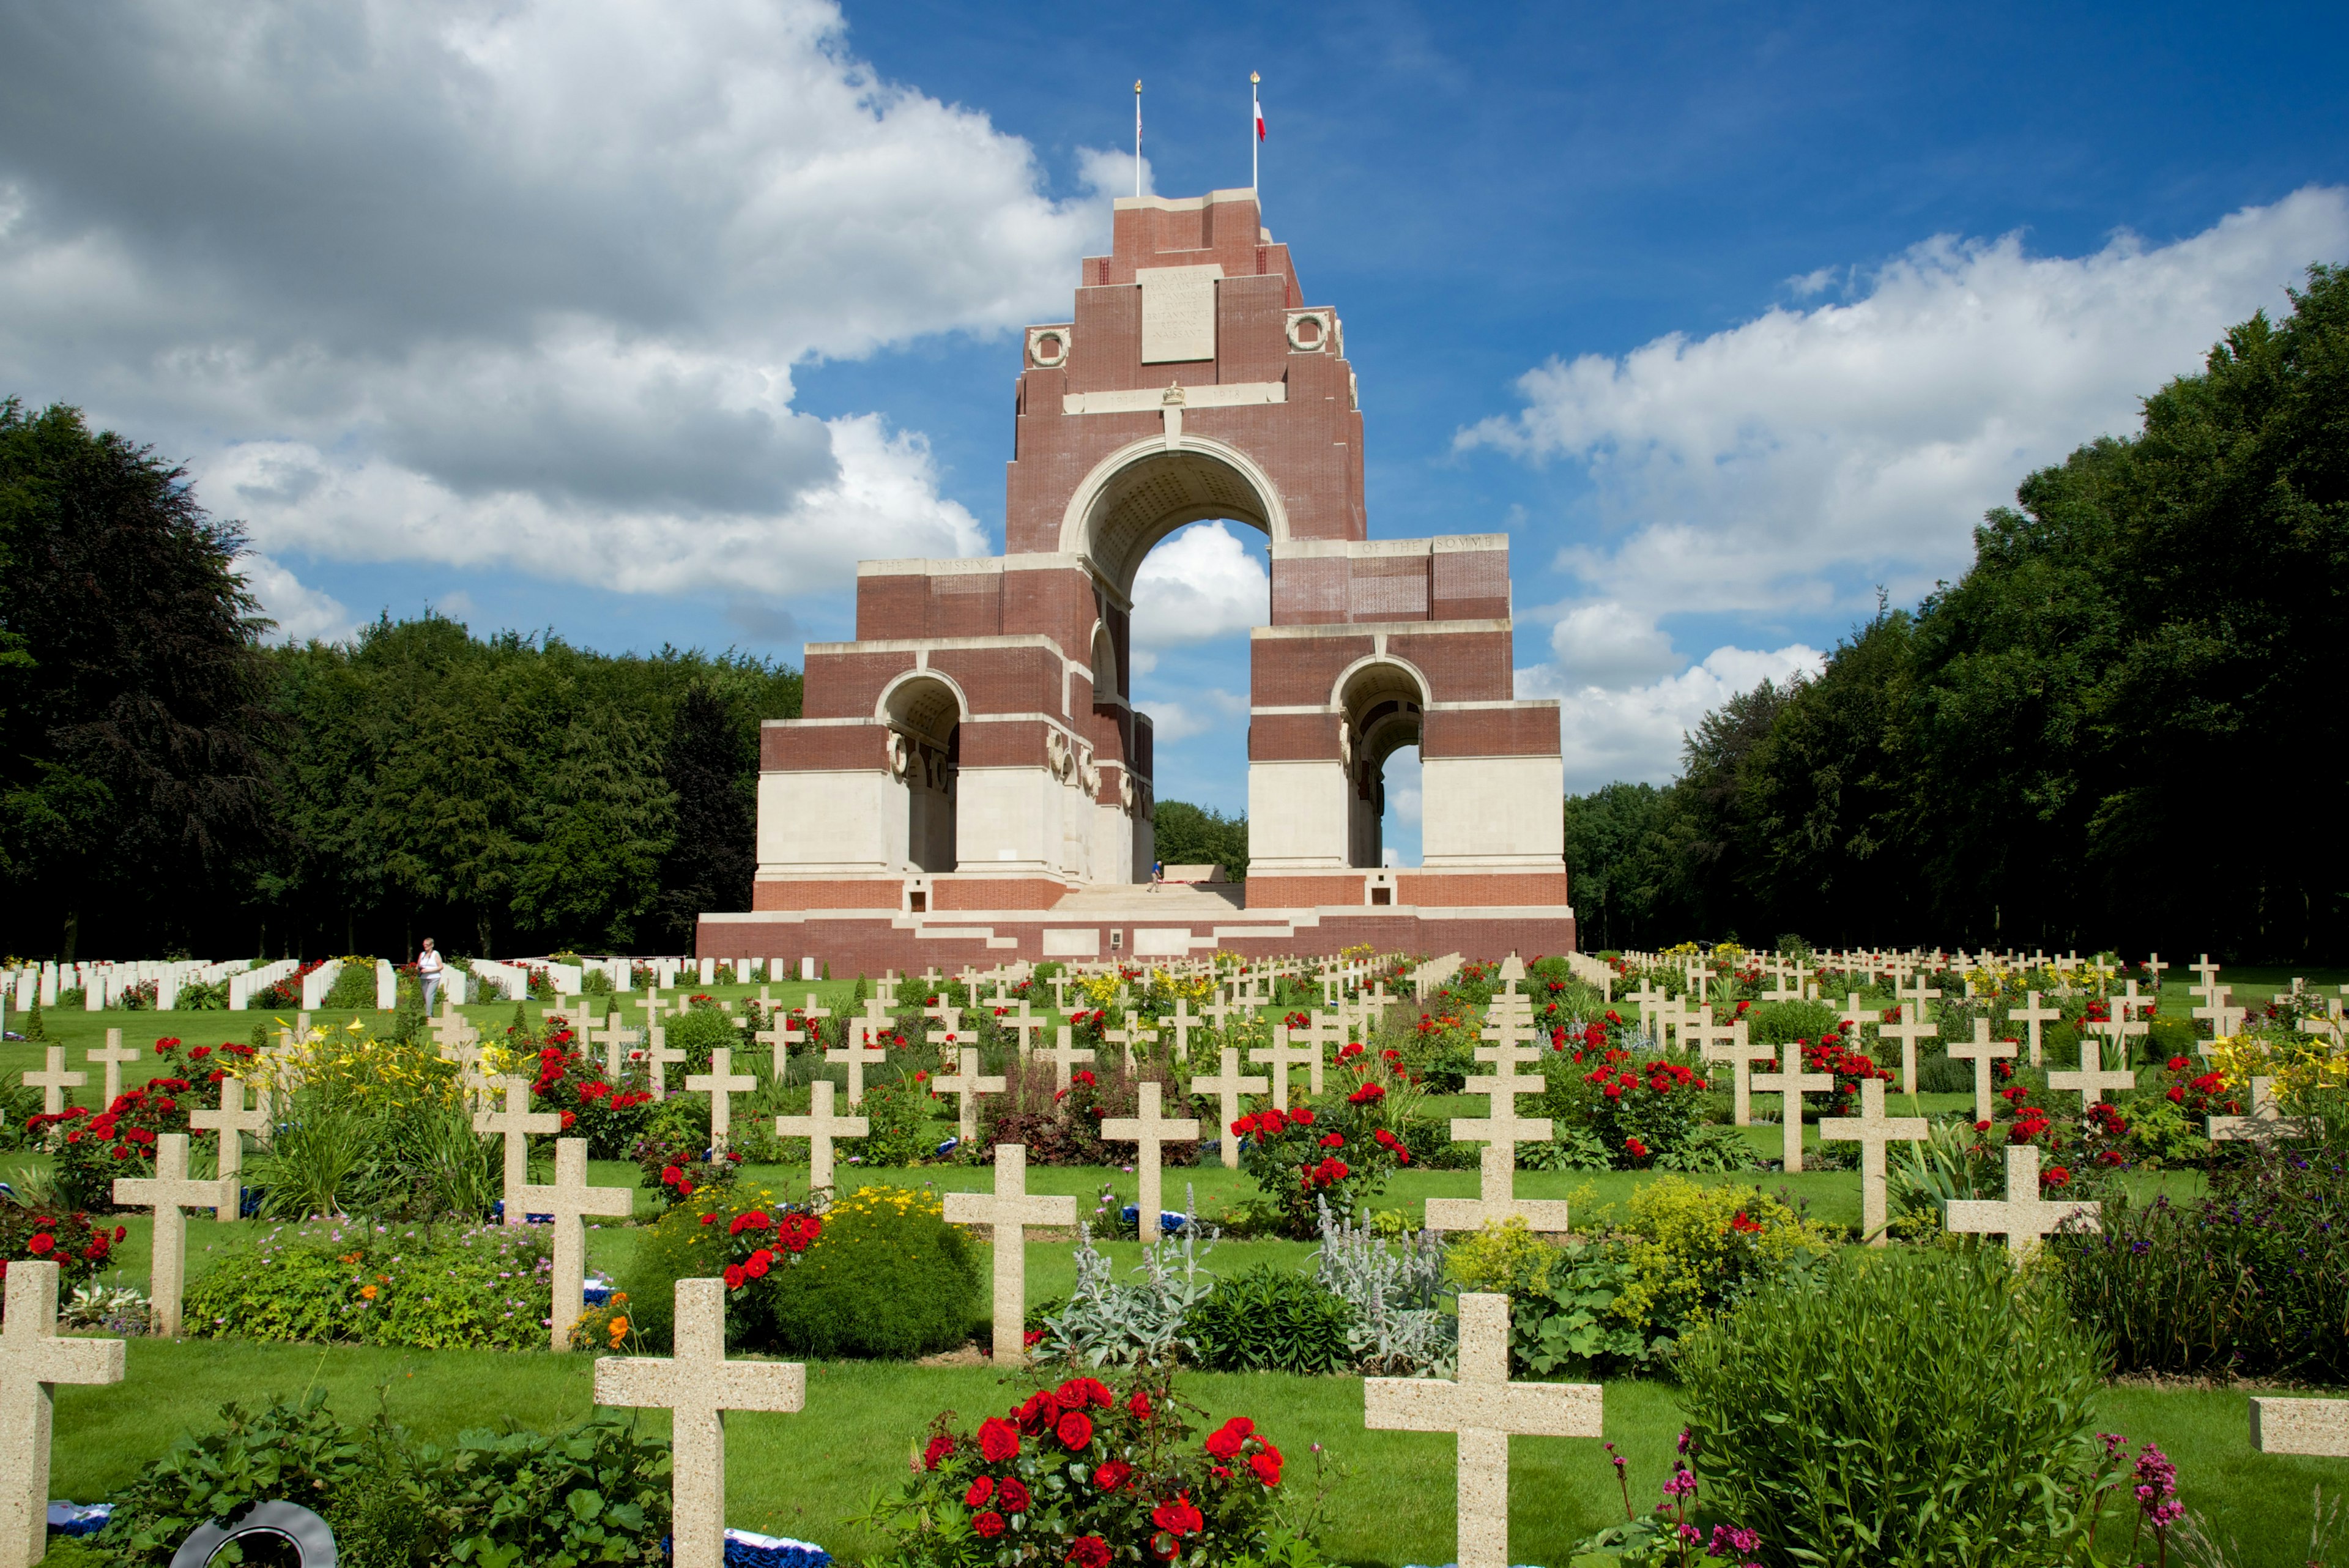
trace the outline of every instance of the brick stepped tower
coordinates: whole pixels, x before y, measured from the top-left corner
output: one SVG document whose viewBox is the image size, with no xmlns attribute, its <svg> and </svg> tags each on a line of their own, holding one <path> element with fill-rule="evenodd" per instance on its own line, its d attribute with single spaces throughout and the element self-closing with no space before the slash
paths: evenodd
<svg viewBox="0 0 2349 1568">
<path fill-rule="evenodd" d="M 805 957 L 870 972 L 1043 958 L 1169 957 L 1212 950 L 1328 952 L 1354 944 L 1433 953 L 1563 952 L 1574 945 L 1562 847 L 1562 769 L 1557 704 L 1514 698 L 1507 540 L 1497 534 L 1374 542 L 1366 536 L 1360 408 L 1337 313 L 1306 304 L 1288 254 L 1261 227 L 1255 192 L 1242 189 L 1189 200 L 1118 199 L 1112 255 L 1085 258 L 1071 320 L 1027 329 L 1007 486 L 1007 555 L 987 559 L 871 561 L 859 566 L 855 641 L 807 646 L 803 717 L 764 726 L 753 911 L 702 917 L 698 948 L 705 956 Z M 1270 537 L 1271 624 L 1252 633 L 1248 873 L 1244 888 L 1151 891 L 1153 730 L 1130 700 L 1130 597 L 1142 559 L 1175 528 L 1208 518 L 1249 524 Z M 1380 867 L 1381 770 L 1393 750 L 1416 743 L 1423 756 L 1423 867 Z"/>
</svg>

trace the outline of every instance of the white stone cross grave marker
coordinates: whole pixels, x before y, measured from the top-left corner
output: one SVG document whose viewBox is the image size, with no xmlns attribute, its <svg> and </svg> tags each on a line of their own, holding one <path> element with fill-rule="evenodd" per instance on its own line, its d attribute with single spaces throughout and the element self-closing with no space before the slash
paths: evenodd
<svg viewBox="0 0 2349 1568">
<path fill-rule="evenodd" d="M 1707 1017 L 1687 1033 L 1699 1042 L 1701 1057 L 1709 1064 L 1728 1064 L 1733 1074 L 1733 1114 L 1734 1126 L 1744 1127 L 1751 1125 L 1751 1070 L 1756 1061 L 1767 1064 L 1775 1054 L 1773 1047 L 1750 1043 L 1748 1024 L 1742 1019 L 1722 1025 L 1713 1025 Z M 1701 1011 L 1709 1014 L 1709 1007 Z"/>
<path fill-rule="evenodd" d="M 934 1078 L 931 1086 L 935 1092 L 957 1096 L 959 1147 L 968 1147 L 977 1138 L 978 1102 L 981 1096 L 1002 1093 L 1008 1085 L 1001 1075 L 981 1076 L 979 1073 L 979 1053 L 976 1047 L 965 1046 L 958 1051 L 958 1071 L 955 1075 Z"/>
<path fill-rule="evenodd" d="M 1886 1146 L 1891 1141 L 1921 1141 L 1929 1137 L 1929 1121 L 1921 1116 L 1890 1118 L 1884 1115 L 1885 1095 L 1883 1080 L 1870 1075 L 1860 1083 L 1861 1114 L 1858 1117 L 1831 1117 L 1819 1123 L 1821 1140 L 1857 1141 L 1862 1145 L 1863 1239 L 1870 1246 L 1881 1247 L 1889 1244 L 1887 1233 Z"/>
<path fill-rule="evenodd" d="M 603 1025 L 588 1029 L 584 1036 L 590 1044 L 604 1046 L 605 1072 L 616 1083 L 621 1075 L 626 1048 L 634 1036 L 634 1032 L 626 1025 L 620 1013 L 608 1014 Z"/>
<path fill-rule="evenodd" d="M 588 1216 L 626 1219 L 633 1213 L 634 1189 L 589 1186 L 587 1179 L 587 1140 L 581 1138 L 557 1139 L 554 1186 L 523 1186 L 520 1205 L 527 1213 L 544 1213 L 554 1217 L 553 1300 L 550 1324 L 552 1348 L 561 1352 L 568 1348 L 572 1330 L 582 1312 L 585 1272 L 585 1219 Z M 517 1206 L 510 1196 L 508 1209 Z"/>
<path fill-rule="evenodd" d="M 1563 1233 L 1570 1229 L 1568 1201 L 1517 1199 L 1514 1192 L 1516 1144 L 1546 1140 L 1553 1135 L 1549 1119 L 1519 1117 L 1514 1103 L 1518 1096 L 1541 1093 L 1547 1087 L 1545 1078 L 1518 1076 L 1516 1068 L 1540 1054 L 1504 1042 L 1475 1047 L 1475 1056 L 1494 1066 L 1494 1074 L 1466 1078 L 1463 1092 L 1488 1097 L 1488 1116 L 1485 1118 L 1454 1118 L 1450 1129 L 1455 1141 L 1482 1141 L 1479 1197 L 1473 1199 L 1428 1199 L 1425 1205 L 1425 1227 L 1438 1232 L 1475 1231 L 1487 1221 L 1498 1223 L 1519 1218 L 1535 1232 Z"/>
<path fill-rule="evenodd" d="M 1121 1045 L 1124 1068 L 1129 1075 L 1135 1070 L 1137 1061 L 1135 1046 L 1140 1044 L 1145 1054 L 1154 1050 L 1157 1040 L 1156 1032 L 1147 1028 L 1129 1017 L 1130 1028 L 1102 1031 L 1104 1041 Z"/>
<path fill-rule="evenodd" d="M 2087 1231 L 2098 1231 L 2100 1206 L 2097 1202 L 2047 1201 L 2040 1197 L 2040 1150 L 2033 1145 L 2008 1145 L 2005 1150 L 2005 1198 L 2002 1199 L 1951 1199 L 1944 1202 L 1944 1228 L 1952 1234 L 2000 1234 L 2005 1236 L 2008 1249 L 2018 1265 L 2041 1236 L 2055 1231 L 2076 1219 Z"/>
<path fill-rule="evenodd" d="M 2027 1005 L 2023 1007 L 2009 1006 L 2007 1019 L 2010 1026 L 2019 1023 L 2025 1026 L 2030 1064 L 2035 1068 L 2044 1064 L 2042 1026 L 2046 1023 L 2060 1022 L 2061 1009 L 2042 1006 L 2038 991 L 2026 992 Z"/>
<path fill-rule="evenodd" d="M 2251 1446 L 2256 1452 L 2349 1458 L 2349 1399 L 2253 1397 L 2250 1402 Z"/>
<path fill-rule="evenodd" d="M 945 1217 L 949 1222 L 989 1226 L 993 1241 L 993 1361 L 999 1369 L 1019 1365 L 1025 1360 L 1025 1228 L 1031 1225 L 1073 1226 L 1077 1220 L 1074 1197 L 1030 1195 L 1025 1187 L 1025 1145 L 1005 1144 L 996 1146 L 994 1193 L 951 1192 L 945 1195 Z"/>
<path fill-rule="evenodd" d="M 1513 1435 L 1599 1438 L 1602 1434 L 1603 1388 L 1596 1385 L 1513 1383 L 1508 1379 L 1510 1299 L 1502 1293 L 1470 1293 L 1460 1295 L 1458 1370 L 1454 1380 L 1372 1377 L 1365 1379 L 1365 1427 L 1374 1430 L 1454 1432 L 1456 1436 L 1456 1568 L 1508 1568 L 1509 1438 Z"/>
<path fill-rule="evenodd" d="M 522 1075 L 507 1075 L 495 1080 L 495 1089 L 505 1096 L 502 1111 L 477 1110 L 473 1123 L 476 1133 L 496 1135 L 502 1138 L 504 1225 L 516 1227 L 525 1223 L 521 1197 L 527 1185 L 527 1136 L 556 1133 L 562 1129 L 561 1115 L 549 1112 L 533 1113 L 527 1109 L 532 1081 Z"/>
<path fill-rule="evenodd" d="M 728 1360 L 725 1352 L 725 1281 L 713 1278 L 679 1279 L 675 1284 L 674 1357 L 603 1357 L 595 1362 L 594 1397 L 597 1405 L 672 1410 L 672 1531 L 674 1568 L 722 1568 L 725 1556 L 725 1414 L 729 1409 L 792 1414 L 805 1407 L 805 1369 L 802 1364 Z"/>
<path fill-rule="evenodd" d="M 1238 1168 L 1238 1138 L 1230 1129 L 1239 1118 L 1242 1096 L 1269 1092 L 1271 1083 L 1270 1077 L 1242 1076 L 1238 1051 L 1227 1045 L 1221 1049 L 1219 1075 L 1194 1076 L 1191 1085 L 1192 1092 L 1217 1095 L 1219 1100 L 1220 1116 L 1219 1151 L 1222 1164 L 1227 1168 Z"/>
<path fill-rule="evenodd" d="M 2272 1079 L 2255 1075 L 2250 1079 L 2251 1111 L 2246 1116 L 2206 1117 L 2206 1136 L 2212 1141 L 2256 1141 L 2272 1137 L 2299 1138 L 2322 1135 L 2321 1118 L 2285 1117 L 2272 1096 Z"/>
<path fill-rule="evenodd" d="M 834 1116 L 835 1086 L 829 1079 L 819 1079 L 811 1084 L 811 1114 L 805 1116 L 778 1116 L 774 1128 L 778 1137 L 803 1137 L 810 1140 L 810 1190 L 828 1190 L 834 1183 L 834 1139 L 865 1137 L 870 1132 L 868 1117 Z"/>
<path fill-rule="evenodd" d="M 1922 1039 L 1939 1039 L 1938 1024 L 1920 1022 L 1917 1002 L 1905 1000 L 1900 1003 L 1902 1017 L 1899 1023 L 1878 1024 L 1878 1039 L 1889 1037 L 1899 1041 L 1901 1058 L 1901 1088 L 1903 1093 L 1914 1096 L 1917 1084 L 1918 1042 Z"/>
<path fill-rule="evenodd" d="M 1189 1052 L 1189 1035 L 1193 1030 L 1206 1027 L 1206 1019 L 1189 1011 L 1186 998 L 1177 997 L 1173 1014 L 1164 1022 L 1164 1027 L 1174 1035 L 1174 1059 L 1187 1063 Z"/>
<path fill-rule="evenodd" d="M 1286 1111 L 1292 1067 L 1306 1064 L 1311 1071 L 1309 1093 L 1319 1088 L 1321 1054 L 1319 1044 L 1292 1044 L 1292 1031 L 1282 1023 L 1272 1027 L 1272 1045 L 1248 1052 L 1249 1064 L 1267 1068 L 1274 1108 Z M 1310 1030 L 1293 1033 L 1310 1038 Z"/>
<path fill-rule="evenodd" d="M 5 1278 L 5 1324 L 0 1330 L 0 1568 L 29 1568 L 46 1554 L 55 1385 L 114 1385 L 125 1376 L 125 1345 L 118 1339 L 58 1338 L 55 1332 L 60 1274 L 57 1262 L 20 1261 L 9 1264 Z"/>
<path fill-rule="evenodd" d="M 87 1051 L 87 1061 L 103 1065 L 103 1099 L 101 1108 L 110 1108 L 123 1092 L 123 1065 L 140 1061 L 142 1054 L 136 1049 L 124 1046 L 121 1029 L 109 1027 L 105 1033 L 105 1046 Z"/>
<path fill-rule="evenodd" d="M 2080 1043 L 2081 1067 L 2076 1071 L 2051 1070 L 2047 1075 L 2048 1086 L 2054 1091 L 2077 1091 L 2082 1096 L 2084 1113 L 2101 1101 L 2103 1091 L 2110 1089 L 2126 1092 L 2135 1087 L 2134 1072 L 2127 1067 L 2104 1071 L 2101 1062 L 2101 1042 L 2094 1036 L 2083 1036 Z"/>
<path fill-rule="evenodd" d="M 215 1216 L 221 1223 L 234 1222 L 241 1216 L 243 1135 L 248 1131 L 259 1136 L 269 1130 L 272 1116 L 265 1101 L 248 1110 L 244 1104 L 245 1083 L 234 1076 L 222 1076 L 220 1085 L 222 1103 L 218 1109 L 199 1107 L 190 1112 L 191 1129 L 215 1132 L 218 1136 L 216 1170 L 218 1177 L 236 1189 L 237 1201 L 219 1209 Z"/>
<path fill-rule="evenodd" d="M 1101 1137 L 1106 1142 L 1132 1142 L 1137 1145 L 1135 1166 L 1139 1183 L 1137 1236 L 1145 1242 L 1157 1240 L 1163 1197 L 1162 1142 L 1197 1140 L 1201 1132 L 1196 1119 L 1163 1119 L 1161 1113 L 1162 1085 L 1154 1081 L 1138 1085 L 1139 1102 L 1137 1116 L 1107 1118 L 1101 1123 Z"/>
<path fill-rule="evenodd" d="M 1024 1061 L 1039 1048 L 1039 1037 L 1050 1022 L 1046 1016 L 1033 1012 L 1028 1000 L 1023 997 L 1019 1000 L 1017 1010 L 1007 1013 L 999 1021 L 1000 1027 L 1015 1033 L 1019 1054 Z"/>
<path fill-rule="evenodd" d="M 1805 1073 L 1802 1069 L 1802 1042 L 1790 1040 L 1781 1046 L 1781 1068 L 1777 1073 L 1754 1075 L 1749 1079 L 1753 1088 L 1780 1095 L 1783 1102 L 1784 1171 L 1798 1174 L 1804 1168 L 1802 1094 L 1807 1091 L 1832 1092 L 1836 1082 L 1833 1073 Z"/>
<path fill-rule="evenodd" d="M 28 1070 L 21 1075 L 25 1086 L 41 1088 L 44 1097 L 44 1116 L 58 1116 L 65 1110 L 65 1090 L 85 1086 L 88 1082 L 88 1074 L 78 1071 L 69 1071 L 65 1067 L 66 1047 L 52 1044 L 46 1049 L 46 1069 L 38 1072 Z"/>
<path fill-rule="evenodd" d="M 1058 1027 L 1056 1046 L 1049 1054 L 1054 1064 L 1056 1092 L 1065 1093 L 1072 1086 L 1072 1072 L 1077 1065 L 1091 1065 L 1095 1060 L 1096 1054 L 1092 1048 L 1077 1048 L 1073 1044 L 1073 1028 L 1064 1024 Z"/>
<path fill-rule="evenodd" d="M 1990 1039 L 1990 1023 L 1987 1018 L 1976 1018 L 1972 1043 L 1952 1044 L 1947 1047 L 1947 1054 L 1953 1059 L 1971 1061 L 1973 1068 L 1975 1104 L 1974 1119 L 1979 1123 L 1992 1120 L 1992 1064 L 1994 1060 L 2013 1058 L 2017 1054 L 2015 1044 L 2010 1041 L 1994 1044 Z"/>
<path fill-rule="evenodd" d="M 748 1094 L 758 1087 L 755 1075 L 731 1072 L 731 1048 L 717 1047 L 711 1052 L 711 1066 L 709 1074 L 688 1075 L 683 1082 L 688 1092 L 708 1092 L 711 1096 L 709 1127 L 712 1151 L 723 1150 L 730 1133 L 730 1099 L 734 1094 Z"/>
<path fill-rule="evenodd" d="M 864 1085 L 864 1081 L 865 1067 L 885 1060 L 885 1053 L 873 1045 L 871 1031 L 860 1023 L 849 1028 L 849 1044 L 824 1052 L 823 1058 L 827 1064 L 844 1065 L 846 1069 L 847 1105 L 853 1109 L 861 1106 Z"/>
<path fill-rule="evenodd" d="M 647 1027 L 645 1057 L 647 1061 L 650 1092 L 656 1102 L 667 1097 L 666 1071 L 669 1064 L 683 1063 L 688 1059 L 688 1053 L 667 1047 L 665 1026 L 656 1024 Z"/>
<path fill-rule="evenodd" d="M 770 1046 L 772 1075 L 780 1083 L 788 1075 L 790 1047 L 808 1043 L 808 1033 L 792 1026 L 789 1012 L 778 1011 L 769 1014 L 770 1027 L 753 1033 L 753 1042 Z"/>
<path fill-rule="evenodd" d="M 193 1180 L 188 1177 L 190 1137 L 186 1133 L 167 1133 L 157 1138 L 157 1175 L 151 1178 L 119 1179 L 112 1184 L 115 1203 L 153 1210 L 150 1269 L 150 1303 L 155 1332 L 165 1338 L 179 1337 L 185 1266 L 185 1208 L 236 1210 L 240 1198 L 236 1178 Z"/>
</svg>

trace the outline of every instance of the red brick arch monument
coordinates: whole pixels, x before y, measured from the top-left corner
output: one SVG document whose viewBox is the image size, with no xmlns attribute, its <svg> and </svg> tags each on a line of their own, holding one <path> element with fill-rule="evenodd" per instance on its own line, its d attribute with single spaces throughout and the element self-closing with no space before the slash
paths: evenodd
<svg viewBox="0 0 2349 1568">
<path fill-rule="evenodd" d="M 859 566 L 855 640 L 807 647 L 803 717 L 763 728 L 753 910 L 702 917 L 698 950 L 712 957 L 807 958 L 865 973 L 1050 958 L 1165 958 L 1209 952 L 1325 953 L 1366 941 L 1385 951 L 1566 952 L 1575 931 L 1563 857 L 1558 706 L 1514 696 L 1507 538 L 1495 534 L 1379 541 L 1366 536 L 1361 414 L 1338 314 L 1306 303 L 1287 249 L 1262 229 L 1254 192 L 1117 201 L 1112 254 L 1084 259 L 1071 319 L 1026 330 L 1007 488 L 1007 554 L 988 559 L 865 561 Z M 1130 620 L 1136 572 L 1150 549 L 1177 527 L 1203 519 L 1234 519 L 1269 536 L 1271 623 L 1252 633 L 1247 873 L 1243 885 L 1150 888 L 1154 805 L 1152 723 L 1131 701 Z M 1381 771 L 1393 750 L 1416 743 L 1423 757 L 1423 867 L 1380 867 Z"/>
</svg>

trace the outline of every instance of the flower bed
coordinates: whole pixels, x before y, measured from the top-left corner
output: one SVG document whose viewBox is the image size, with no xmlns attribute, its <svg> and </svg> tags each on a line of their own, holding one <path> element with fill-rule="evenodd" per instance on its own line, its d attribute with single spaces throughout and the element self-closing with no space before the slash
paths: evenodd
<svg viewBox="0 0 2349 1568">
<path fill-rule="evenodd" d="M 969 1431 L 948 1412 L 932 1422 L 916 1469 L 895 1498 L 878 1500 L 864 1521 L 893 1541 L 893 1561 L 916 1568 L 968 1568 L 1030 1563 L 1048 1568 L 1108 1568 L 1112 1562 L 1195 1568 L 1243 1560 L 1265 1561 L 1295 1538 L 1278 1522 L 1275 1508 L 1286 1462 L 1280 1451 L 1249 1417 L 1237 1417 L 1195 1442 L 1194 1408 L 1176 1397 L 1164 1376 L 1143 1374 L 1113 1386 L 1094 1376 L 1080 1376 L 1041 1390 Z M 1316 1561 L 1309 1545 L 1288 1561 Z"/>
</svg>

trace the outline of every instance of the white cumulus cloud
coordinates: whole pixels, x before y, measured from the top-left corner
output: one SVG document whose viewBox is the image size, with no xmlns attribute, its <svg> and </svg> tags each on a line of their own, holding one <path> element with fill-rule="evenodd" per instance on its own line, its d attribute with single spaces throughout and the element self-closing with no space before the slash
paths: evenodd
<svg viewBox="0 0 2349 1568">
<path fill-rule="evenodd" d="M 294 573 L 266 556 L 249 552 L 238 557 L 235 567 L 260 605 L 262 614 L 277 623 L 271 640 L 297 642 L 347 640 L 355 635 L 358 626 L 346 606 L 331 596 L 301 583 Z"/>
<path fill-rule="evenodd" d="M 1194 524 L 1173 534 L 1153 549 L 1138 570 L 1134 585 L 1132 640 L 1138 649 L 1161 649 L 1240 634 L 1268 622 L 1270 582 L 1265 566 L 1222 521 Z"/>
<path fill-rule="evenodd" d="M 1799 642 L 1768 651 L 1723 646 L 1683 670 L 1645 683 L 1615 687 L 1571 684 L 1549 663 L 1516 670 L 1516 691 L 1521 698 L 1556 697 L 1560 700 L 1566 790 L 1581 794 L 1617 780 L 1663 784 L 1678 774 L 1682 739 L 1708 711 L 1766 679 L 1782 682 L 1796 674 L 1816 674 L 1824 666 L 1823 653 Z"/>
<path fill-rule="evenodd" d="M 2091 255 L 2034 256 L 2016 234 L 1991 241 L 1935 236 L 1852 284 L 1847 299 L 1806 309 L 1773 308 L 1754 320 L 1698 339 L 1673 333 L 1623 355 L 1553 359 L 1523 376 L 1524 410 L 1459 432 L 1458 444 L 1582 464 L 1592 481 L 1597 539 L 1568 546 L 1557 560 L 1598 597 L 1660 612 L 1817 610 L 1862 605 L 1877 581 L 1907 600 L 1971 560 L 1971 529 L 2031 471 L 2099 436 L 2134 431 L 2142 397 L 2173 376 L 2193 371 L 2225 328 L 2261 307 L 2277 314 L 2309 263 L 2349 258 L 2349 191 L 2310 187 L 2271 205 L 2242 209 L 2199 234 L 2158 245 L 2123 233 Z M 1826 292 L 1840 273 L 1825 267 L 1795 282 L 1805 296 Z M 1579 630 L 1561 633 L 1560 658 L 1595 656 Z M 1653 649 L 1632 645 L 1619 655 L 1636 662 Z"/>
<path fill-rule="evenodd" d="M 1064 309 L 1077 259 L 1107 233 L 1107 196 L 1133 177 L 1131 154 L 1080 152 L 1080 196 L 1055 200 L 1030 146 L 976 111 L 883 79 L 852 53 L 840 9 L 826 0 L 710 0 L 680 8 L 647 0 L 275 0 L 223 9 L 148 0 L 99 0 L 0 20 L 0 363 L 29 400 L 65 400 L 189 462 L 210 506 L 244 519 L 261 553 L 497 566 L 658 593 L 697 586 L 802 592 L 842 587 L 861 556 L 972 554 L 984 546 L 974 519 L 941 498 L 925 444 L 868 419 L 819 419 L 793 409 L 792 367 L 948 331 L 992 334 Z"/>
</svg>

